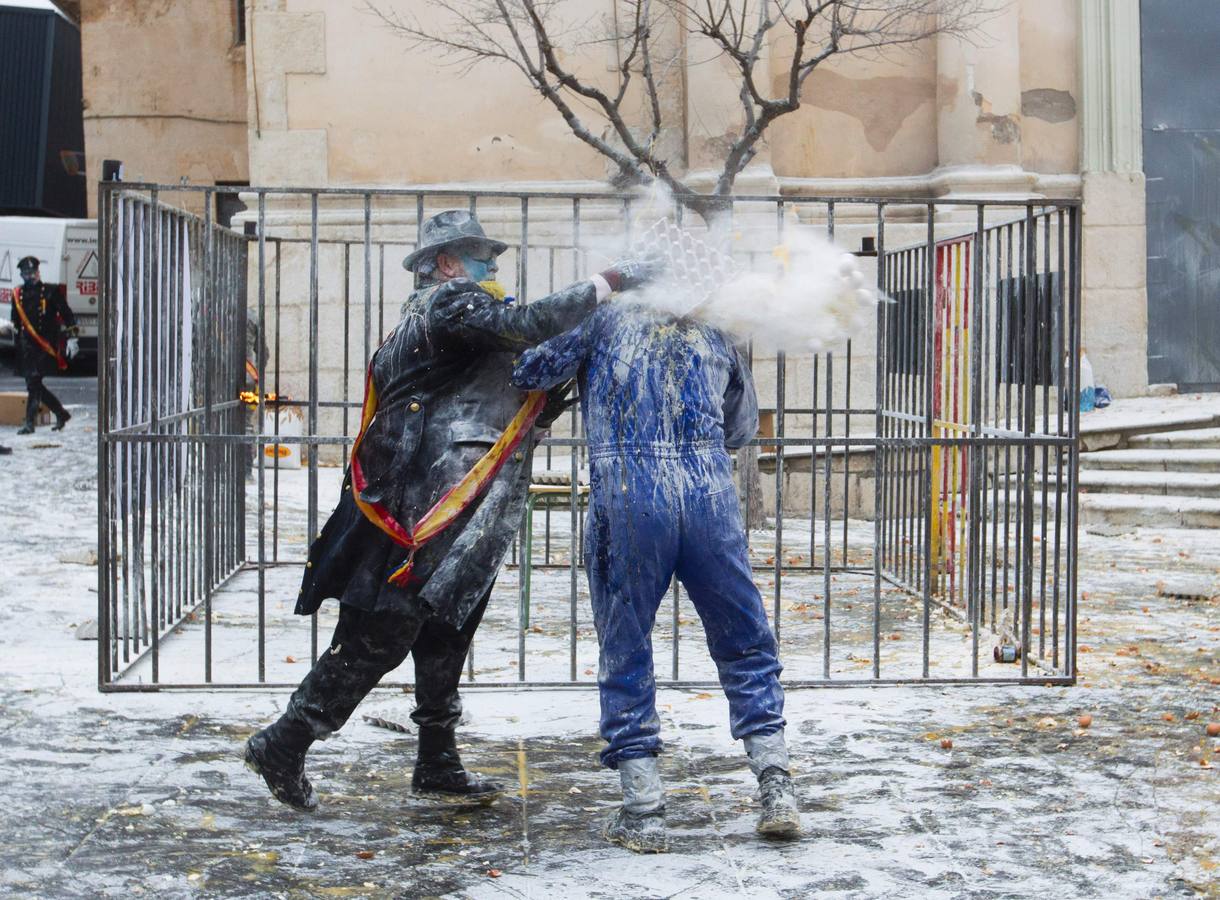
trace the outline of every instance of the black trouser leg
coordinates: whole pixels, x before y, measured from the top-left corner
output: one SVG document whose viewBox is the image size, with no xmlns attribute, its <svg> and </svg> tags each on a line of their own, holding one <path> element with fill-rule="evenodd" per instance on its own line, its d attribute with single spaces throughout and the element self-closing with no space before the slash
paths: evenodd
<svg viewBox="0 0 1220 900">
<path fill-rule="evenodd" d="M 59 419 L 66 415 L 66 411 L 58 399 L 43 382 L 42 374 L 31 374 L 25 376 L 27 390 L 26 423 L 33 426 L 36 422 L 40 404 L 45 404 L 52 413 Z"/>
<path fill-rule="evenodd" d="M 36 425 L 37 418 L 42 399 L 42 392 L 43 388 L 41 375 L 27 375 L 25 377 L 27 393 L 25 420 L 26 425 L 32 427 Z"/>
<path fill-rule="evenodd" d="M 416 708 L 410 717 L 422 728 L 454 729 L 463 710 L 458 688 L 470 644 L 484 614 L 491 592 L 490 587 L 464 624 L 460 629 L 436 620 L 430 620 L 423 625 L 411 650 L 415 671 Z"/>
<path fill-rule="evenodd" d="M 315 738 L 324 738 L 341 728 L 367 694 L 376 686 L 383 676 L 400 665 L 411 650 L 424 621 L 422 616 L 371 613 L 341 604 L 339 619 L 330 647 L 324 651 L 290 699 L 284 717 L 305 725 Z"/>
</svg>

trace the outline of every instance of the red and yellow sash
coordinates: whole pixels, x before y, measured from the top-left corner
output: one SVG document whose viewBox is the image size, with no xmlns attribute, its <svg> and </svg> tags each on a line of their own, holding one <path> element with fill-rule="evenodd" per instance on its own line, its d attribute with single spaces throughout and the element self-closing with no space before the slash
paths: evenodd
<svg viewBox="0 0 1220 900">
<path fill-rule="evenodd" d="M 407 559 L 388 579 L 389 583 L 404 587 L 411 582 L 415 551 L 445 530 L 485 489 L 526 436 L 545 406 L 547 397 L 545 390 L 530 392 L 521 408 L 497 441 L 460 481 L 444 494 L 430 510 L 409 530 L 396 520 L 384 504 L 367 502 L 360 496 L 368 482 L 359 460 L 358 451 L 368 427 L 376 413 L 378 399 L 370 368 L 367 378 L 360 430 L 352 449 L 351 472 L 354 501 L 366 518 L 408 551 Z"/>
<path fill-rule="evenodd" d="M 25 310 L 21 296 L 22 288 L 15 288 L 13 292 L 13 305 L 22 321 L 27 334 L 42 350 L 55 359 L 58 369 L 62 371 L 68 369 L 68 363 L 61 353 L 40 335 L 34 328 Z"/>
</svg>

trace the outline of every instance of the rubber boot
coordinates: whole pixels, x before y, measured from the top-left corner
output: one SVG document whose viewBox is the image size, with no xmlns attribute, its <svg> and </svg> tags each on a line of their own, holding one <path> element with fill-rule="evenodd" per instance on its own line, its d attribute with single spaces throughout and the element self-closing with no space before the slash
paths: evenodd
<svg viewBox="0 0 1220 900">
<path fill-rule="evenodd" d="M 619 760 L 618 767 L 623 795 L 623 804 L 606 825 L 604 835 L 606 839 L 638 853 L 665 853 L 669 847 L 664 815 L 664 796 L 655 755 L 642 758 Z"/>
<path fill-rule="evenodd" d="M 484 804 L 494 801 L 506 788 L 503 784 L 467 770 L 463 767 L 456 745 L 455 730 L 450 728 L 422 726 L 420 730 L 416 762 L 412 779 L 412 792 L 424 797 L 445 800 L 474 800 Z"/>
<path fill-rule="evenodd" d="M 771 837 L 795 837 L 801 833 L 801 822 L 795 792 L 789 770 L 789 761 L 783 730 L 771 734 L 747 736 L 744 741 L 752 770 L 758 779 L 761 810 L 756 829 L 758 833 Z"/>
<path fill-rule="evenodd" d="M 312 784 L 304 774 L 305 754 L 315 738 L 307 726 L 283 716 L 278 721 L 253 735 L 246 743 L 244 757 L 247 767 L 261 776 L 275 798 L 288 805 L 301 810 L 313 810 L 318 806 L 318 800 Z"/>
</svg>

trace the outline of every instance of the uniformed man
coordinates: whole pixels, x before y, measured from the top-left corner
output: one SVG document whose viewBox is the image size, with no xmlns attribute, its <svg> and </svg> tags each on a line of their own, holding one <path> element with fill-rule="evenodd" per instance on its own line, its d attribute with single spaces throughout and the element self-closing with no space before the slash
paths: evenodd
<svg viewBox="0 0 1220 900">
<path fill-rule="evenodd" d="M 462 710 L 458 687 L 464 660 L 521 517 L 530 481 L 533 447 L 564 404 L 559 396 L 517 390 L 509 382 L 515 353 L 580 324 L 611 292 L 641 283 L 652 272 L 640 263 L 620 265 L 530 304 L 509 304 L 496 278 L 498 257 L 508 245 L 488 238 L 472 214 L 452 209 L 424 222 L 418 247 L 402 264 L 416 275 L 416 289 L 405 304 L 401 321 L 375 354 L 369 368 L 361 427 L 338 505 L 311 548 L 295 612 L 311 615 L 327 597 L 340 599 L 339 620 L 332 640 L 291 698 L 281 718 L 249 739 L 244 757 L 280 801 L 300 809 L 314 809 L 317 798 L 303 768 L 310 744 L 340 729 L 366 694 L 410 653 L 414 660 L 418 749 L 411 787 L 420 794 L 462 798 L 493 796 L 502 786 L 463 769 L 454 731 Z"/>
<path fill-rule="evenodd" d="M 79 353 L 75 318 L 66 301 L 65 286 L 44 284 L 40 279 L 39 260 L 33 256 L 26 256 L 17 263 L 23 284 L 13 291 L 11 328 L 16 331 L 18 363 L 27 386 L 27 399 L 25 421 L 18 434 L 34 433 L 39 409 L 44 403 L 57 419 L 51 430 L 61 430 L 72 416 L 43 382 L 44 375 L 68 369 L 68 361 Z"/>
</svg>

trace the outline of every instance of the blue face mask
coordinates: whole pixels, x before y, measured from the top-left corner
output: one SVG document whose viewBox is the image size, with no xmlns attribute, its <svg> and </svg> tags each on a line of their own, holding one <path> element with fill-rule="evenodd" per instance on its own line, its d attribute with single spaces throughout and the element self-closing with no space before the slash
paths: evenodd
<svg viewBox="0 0 1220 900">
<path fill-rule="evenodd" d="M 487 259 L 480 259 L 462 253 L 460 260 L 466 271 L 468 277 L 473 281 L 478 282 L 494 280 L 499 269 L 494 254 Z"/>
</svg>

